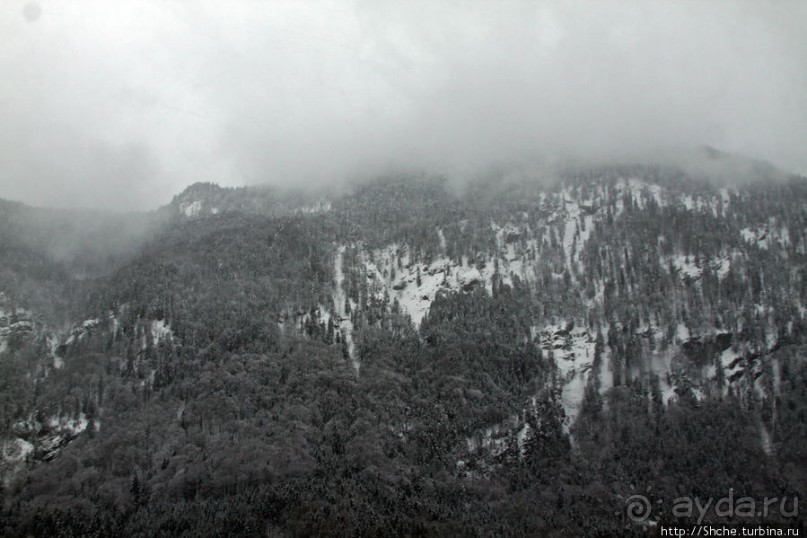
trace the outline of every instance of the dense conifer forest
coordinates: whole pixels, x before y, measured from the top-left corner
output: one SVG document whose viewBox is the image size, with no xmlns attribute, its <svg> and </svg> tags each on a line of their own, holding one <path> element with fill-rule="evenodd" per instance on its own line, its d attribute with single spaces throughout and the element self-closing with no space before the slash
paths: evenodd
<svg viewBox="0 0 807 538">
<path fill-rule="evenodd" d="M 435 177 L 386 177 L 341 191 L 314 193 L 195 184 L 153 213 L 84 213 L 35 209 L 11 202 L 0 202 L 0 506 L 0 535 L 21 536 L 644 536 L 648 524 L 693 522 L 672 516 L 669 504 L 677 497 L 805 497 L 807 470 L 807 181 L 797 177 L 719 183 L 673 166 L 572 167 L 547 178 L 481 180 L 461 187 Z M 634 523 L 625 513 L 625 500 L 639 493 L 652 501 L 652 516 Z M 774 515 L 733 522 L 803 524 L 803 519 Z"/>
</svg>

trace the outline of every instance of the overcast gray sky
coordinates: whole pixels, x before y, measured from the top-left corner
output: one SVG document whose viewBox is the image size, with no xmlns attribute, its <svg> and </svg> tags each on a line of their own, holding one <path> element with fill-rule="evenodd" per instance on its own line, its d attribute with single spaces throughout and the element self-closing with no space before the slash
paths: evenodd
<svg viewBox="0 0 807 538">
<path fill-rule="evenodd" d="M 549 156 L 601 158 L 649 155 L 668 148 L 704 144 L 766 160 L 792 171 L 807 172 L 807 2 L 678 2 L 396 1 L 294 1 L 0 0 L 0 197 L 41 205 L 140 209 L 157 207 L 195 180 L 234 185 L 262 183 L 316 185 L 402 166 L 464 177 L 496 164 L 521 163 Z"/>
</svg>

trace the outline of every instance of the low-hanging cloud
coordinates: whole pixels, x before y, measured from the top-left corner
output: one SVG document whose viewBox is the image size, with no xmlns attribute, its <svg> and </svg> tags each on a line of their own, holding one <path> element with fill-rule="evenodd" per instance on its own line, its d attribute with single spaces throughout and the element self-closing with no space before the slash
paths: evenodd
<svg viewBox="0 0 807 538">
<path fill-rule="evenodd" d="M 766 160 L 793 171 L 807 173 L 807 40 L 804 36 L 807 8 L 803 2 L 758 3 L 754 2 L 375 2 L 148 2 L 139 0 L 62 2 L 6 0 L 0 12 L 0 196 L 43 205 L 138 209 L 155 207 L 193 181 L 214 181 L 223 184 L 319 185 L 396 168 L 420 169 L 462 178 L 494 166 L 528 163 L 542 158 L 632 159 L 704 144 Z"/>
</svg>

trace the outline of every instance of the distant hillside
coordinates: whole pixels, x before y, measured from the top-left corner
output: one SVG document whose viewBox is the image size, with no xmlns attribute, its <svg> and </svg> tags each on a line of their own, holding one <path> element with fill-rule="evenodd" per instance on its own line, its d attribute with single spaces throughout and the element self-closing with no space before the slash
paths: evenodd
<svg viewBox="0 0 807 538">
<path fill-rule="evenodd" d="M 388 177 L 341 192 L 295 193 L 258 188 L 229 189 L 197 182 L 154 213 L 125 215 L 54 212 L 3 202 L 0 268 L 0 407 L 2 414 L 3 533 L 10 535 L 364 535 L 643 536 L 646 528 L 625 517 L 625 500 L 640 491 L 653 502 L 648 522 L 691 523 L 668 513 L 668 503 L 683 495 L 804 497 L 807 480 L 807 179 L 753 166 L 757 180 L 730 181 L 674 165 L 576 166 L 538 177 L 479 180 L 457 188 L 439 177 Z M 740 521 L 803 524 L 803 520 L 774 515 Z"/>
</svg>

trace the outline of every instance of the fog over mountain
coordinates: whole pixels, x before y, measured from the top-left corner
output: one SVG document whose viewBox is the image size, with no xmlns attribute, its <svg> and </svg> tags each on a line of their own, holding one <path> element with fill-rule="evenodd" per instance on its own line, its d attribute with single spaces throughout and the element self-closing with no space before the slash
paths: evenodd
<svg viewBox="0 0 807 538">
<path fill-rule="evenodd" d="M 523 2 L 186 2 L 6 0 L 0 8 L 0 195 L 34 205 L 128 210 L 156 208 L 192 182 L 211 181 L 227 186 L 264 184 L 314 187 L 401 168 L 441 173 L 460 181 L 495 169 L 570 159 L 649 161 L 703 144 L 770 162 L 787 171 L 807 173 L 807 37 L 807 6 L 802 2 L 676 2 L 648 4 L 643 2 L 553 3 Z"/>
<path fill-rule="evenodd" d="M 805 2 L 301 1 L 6 0 L 0 3 L 0 537 L 414 536 L 635 538 L 686 534 L 804 535 L 807 486 L 807 50 Z"/>
</svg>

